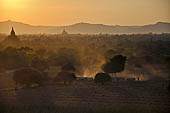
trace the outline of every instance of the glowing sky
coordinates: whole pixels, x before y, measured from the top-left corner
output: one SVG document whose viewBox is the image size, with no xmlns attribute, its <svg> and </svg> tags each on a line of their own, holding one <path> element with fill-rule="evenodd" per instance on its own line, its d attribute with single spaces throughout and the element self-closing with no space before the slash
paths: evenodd
<svg viewBox="0 0 170 113">
<path fill-rule="evenodd" d="M 0 21 L 12 20 L 26 23 L 34 25 L 65 25 L 72 24 L 80 22 L 99 23 L 113 25 L 139 25 L 155 23 L 159 21 L 168 22 L 170 22 L 170 0 L 0 0 Z"/>
</svg>

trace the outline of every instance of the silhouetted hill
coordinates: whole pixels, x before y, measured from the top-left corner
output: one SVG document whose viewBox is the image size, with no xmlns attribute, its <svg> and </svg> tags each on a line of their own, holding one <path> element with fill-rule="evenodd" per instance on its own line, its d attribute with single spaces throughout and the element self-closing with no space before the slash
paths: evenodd
<svg viewBox="0 0 170 113">
<path fill-rule="evenodd" d="M 7 20 L 9 21 L 0 22 L 0 33 L 9 33 L 11 29 L 12 25 L 15 29 L 16 33 L 21 34 L 33 34 L 42 33 L 51 34 L 52 33 L 56 34 L 61 33 L 63 29 L 66 29 L 66 31 L 72 34 L 78 33 L 85 34 L 96 34 L 100 33 L 107 34 L 105 33 L 112 34 L 130 34 L 135 33 L 133 34 L 142 33 L 140 34 L 147 33 L 151 33 L 149 32 L 156 33 L 170 33 L 170 23 L 163 22 L 159 22 L 155 24 L 146 25 L 142 26 L 121 26 L 117 25 L 113 26 L 111 25 L 95 24 L 83 23 L 79 23 L 67 26 L 35 26 L 18 22 Z"/>
</svg>

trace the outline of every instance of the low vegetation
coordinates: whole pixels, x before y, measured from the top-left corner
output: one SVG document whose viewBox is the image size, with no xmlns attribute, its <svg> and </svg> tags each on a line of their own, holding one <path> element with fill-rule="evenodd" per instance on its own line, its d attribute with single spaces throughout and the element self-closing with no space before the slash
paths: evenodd
<svg viewBox="0 0 170 113">
<path fill-rule="evenodd" d="M 72 73 L 65 71 L 61 71 L 63 72 L 59 72 L 55 79 L 56 82 L 62 82 L 66 85 L 67 84 L 71 84 L 75 79 L 76 81 L 76 77 L 74 73 Z"/>
<path fill-rule="evenodd" d="M 97 75 L 96 73 L 95 80 L 96 83 L 101 83 L 103 85 L 108 82 L 111 82 L 112 80 L 112 79 L 109 74 L 105 73 L 98 73 Z"/>
<path fill-rule="evenodd" d="M 29 68 L 24 68 L 22 69 L 16 70 L 13 75 L 13 80 L 14 80 L 16 84 L 16 88 L 17 90 L 17 86 L 20 85 L 25 85 L 27 87 L 31 87 L 31 85 L 38 84 L 39 86 L 43 85 L 44 81 L 48 78 L 42 74 L 42 73 L 37 70 Z"/>
</svg>

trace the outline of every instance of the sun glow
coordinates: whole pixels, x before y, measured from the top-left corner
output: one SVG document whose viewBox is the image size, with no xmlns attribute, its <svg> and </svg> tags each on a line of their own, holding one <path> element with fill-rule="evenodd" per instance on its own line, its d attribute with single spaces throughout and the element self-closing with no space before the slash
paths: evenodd
<svg viewBox="0 0 170 113">
<path fill-rule="evenodd" d="M 25 2 L 29 0 L 2 0 L 2 6 L 7 9 L 16 8 L 20 8 L 25 6 Z"/>
<path fill-rule="evenodd" d="M 68 25 L 80 22 L 95 23 L 113 25 L 142 25 L 154 23 L 161 21 L 170 22 L 170 0 L 140 0 L 142 1 L 136 0 L 82 0 L 0 0 L 0 21 L 11 20 L 13 20 L 27 23 L 35 25 Z"/>
</svg>

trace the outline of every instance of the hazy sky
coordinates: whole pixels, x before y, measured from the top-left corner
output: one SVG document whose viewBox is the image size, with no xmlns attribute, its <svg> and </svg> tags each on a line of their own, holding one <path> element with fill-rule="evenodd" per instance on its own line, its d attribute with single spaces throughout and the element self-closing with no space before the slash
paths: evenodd
<svg viewBox="0 0 170 113">
<path fill-rule="evenodd" d="M 155 23 L 159 21 L 163 21 L 170 22 L 170 0 L 0 0 L 0 21 L 12 20 L 26 23 L 34 25 L 67 25 L 76 23 L 80 22 L 99 23 L 111 25 L 137 25 L 150 24 Z"/>
</svg>

